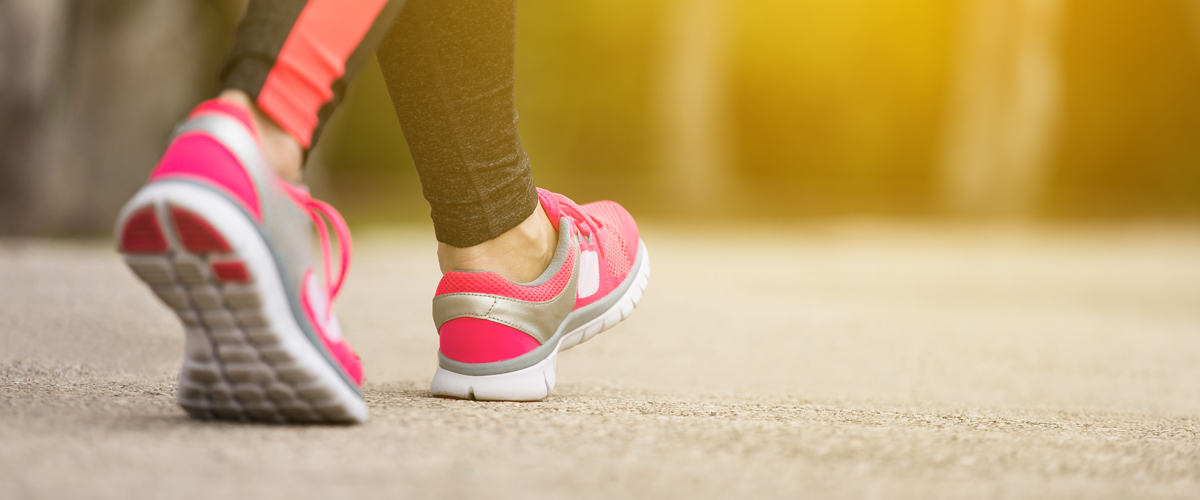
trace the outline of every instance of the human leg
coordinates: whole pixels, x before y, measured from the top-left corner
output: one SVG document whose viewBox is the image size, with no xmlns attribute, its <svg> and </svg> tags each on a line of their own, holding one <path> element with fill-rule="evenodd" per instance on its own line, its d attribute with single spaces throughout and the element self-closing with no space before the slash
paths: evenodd
<svg viewBox="0 0 1200 500">
<path fill-rule="evenodd" d="M 344 97 L 348 84 L 363 66 L 403 6 L 403 0 L 375 0 L 350 2 L 295 0 L 255 0 L 249 4 L 237 32 L 234 43 L 221 71 L 221 98 L 233 100 L 252 110 L 270 162 L 284 178 L 298 183 L 305 152 L 315 143 L 329 117 Z"/>
<path fill-rule="evenodd" d="M 117 244 L 128 265 L 183 321 L 185 333 L 185 362 L 179 378 L 178 400 L 194 417 L 283 422 L 362 422 L 368 415 L 361 393 L 362 369 L 358 357 L 343 338 L 331 304 L 341 288 L 350 260 L 350 237 L 344 222 L 333 208 L 310 197 L 306 188 L 297 184 L 302 151 L 312 144 L 354 72 L 400 6 L 383 0 L 344 3 L 333 0 L 258 0 L 251 2 L 222 75 L 223 97 L 203 103 L 180 125 L 147 184 L 123 209 L 117 221 Z M 314 226 L 322 246 L 323 270 L 314 265 L 311 253 Z M 329 234 L 333 230 L 338 246 L 336 265 Z"/>
<path fill-rule="evenodd" d="M 632 216 L 613 201 L 578 205 L 565 197 L 534 188 L 528 157 L 520 143 L 514 99 L 515 0 L 411 0 L 379 48 L 379 61 L 431 208 L 444 276 L 435 295 L 433 310 L 440 337 L 439 365 L 431 390 L 435 395 L 473 399 L 528 400 L 545 398 L 554 386 L 557 353 L 589 339 L 627 317 L 640 298 L 649 275 L 648 258 Z"/>
</svg>

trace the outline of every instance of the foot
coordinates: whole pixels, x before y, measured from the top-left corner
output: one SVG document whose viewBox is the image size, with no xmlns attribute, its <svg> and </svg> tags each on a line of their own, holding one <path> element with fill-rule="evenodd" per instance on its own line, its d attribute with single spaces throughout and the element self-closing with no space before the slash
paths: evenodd
<svg viewBox="0 0 1200 500">
<path fill-rule="evenodd" d="M 281 177 L 290 182 L 298 184 L 302 182 L 302 173 L 304 150 L 294 138 L 272 119 L 258 108 L 248 94 L 238 89 L 226 89 L 219 95 L 218 100 L 230 101 L 251 112 L 253 127 L 257 132 L 261 145 L 261 150 L 271 168 Z"/>
<path fill-rule="evenodd" d="M 534 401 L 544 399 L 554 389 L 557 354 L 590 339 L 628 317 L 643 295 L 650 273 L 648 256 L 633 218 L 619 204 L 607 200 L 579 206 L 562 195 L 539 189 L 540 208 L 557 226 L 557 243 L 548 267 L 530 282 L 515 282 L 495 272 L 450 271 L 443 276 L 433 301 L 433 316 L 440 335 L 439 365 L 430 390 L 436 396 L 484 400 Z"/>
<path fill-rule="evenodd" d="M 350 236 L 343 220 L 329 205 L 311 198 L 305 188 L 282 179 L 269 164 L 262 137 L 247 106 L 221 98 L 201 104 L 179 128 L 148 182 L 123 208 L 116 224 L 118 247 L 128 265 L 181 320 L 185 334 L 185 359 L 179 378 L 178 401 L 192 417 L 277 422 L 364 422 L 368 411 L 361 395 L 362 368 L 359 359 L 343 338 L 331 304 L 341 287 L 350 261 Z M 311 253 L 314 222 L 322 245 L 325 280 L 319 279 Z M 340 258 L 335 268 L 325 219 L 337 234 Z"/>
<path fill-rule="evenodd" d="M 552 223 L 539 203 L 531 215 L 519 225 L 496 238 L 471 247 L 461 248 L 438 242 L 438 258 L 443 275 L 452 271 L 464 271 L 493 272 L 511 281 L 526 282 L 536 279 L 549 265 L 554 255 L 558 240 L 556 225 Z"/>
</svg>

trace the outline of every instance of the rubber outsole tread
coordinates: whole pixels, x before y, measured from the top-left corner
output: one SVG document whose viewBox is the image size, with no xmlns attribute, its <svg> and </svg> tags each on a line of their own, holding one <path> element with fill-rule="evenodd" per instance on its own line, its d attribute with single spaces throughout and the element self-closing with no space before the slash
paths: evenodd
<svg viewBox="0 0 1200 500">
<path fill-rule="evenodd" d="M 162 199 L 155 199 L 126 211 L 139 215 L 137 234 L 147 234 L 146 220 L 154 221 L 167 243 L 166 251 L 153 254 L 122 252 L 129 267 L 170 308 L 178 315 L 185 328 L 185 357 L 178 381 L 177 399 L 187 414 L 193 418 L 274 423 L 353 423 L 361 420 L 315 372 L 299 361 L 305 357 L 292 350 L 272 326 L 263 306 L 265 302 L 251 274 L 249 283 L 221 283 L 211 270 L 213 262 L 244 261 L 233 238 L 219 233 L 216 225 L 206 222 L 200 214 L 187 210 L 186 235 L 191 247 L 214 251 L 195 254 L 181 243 L 183 237 L 173 223 L 179 217 L 145 217 L 145 213 L 178 215 L 181 211 Z M 120 234 L 124 236 L 128 219 L 118 225 Z"/>
</svg>

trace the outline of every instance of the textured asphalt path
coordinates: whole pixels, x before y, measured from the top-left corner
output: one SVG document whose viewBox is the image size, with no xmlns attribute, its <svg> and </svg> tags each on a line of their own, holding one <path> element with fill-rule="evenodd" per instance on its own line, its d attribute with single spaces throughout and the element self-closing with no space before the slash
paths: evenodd
<svg viewBox="0 0 1200 500">
<path fill-rule="evenodd" d="M 845 222 L 700 232 L 652 225 L 643 229 L 655 269 L 644 300 L 630 320 L 559 358 L 559 387 L 540 403 L 488 403 L 432 399 L 426 391 L 436 363 L 436 341 L 428 306 L 437 277 L 431 233 L 420 229 L 370 230 L 357 232 L 356 261 L 338 309 L 346 331 L 365 361 L 372 421 L 359 427 L 289 427 L 189 421 L 172 401 L 183 336 L 173 318 L 123 266 L 106 242 L 0 240 L 0 498 L 521 498 L 1198 498 L 1200 488 L 1200 226 L 1028 228 Z"/>
</svg>

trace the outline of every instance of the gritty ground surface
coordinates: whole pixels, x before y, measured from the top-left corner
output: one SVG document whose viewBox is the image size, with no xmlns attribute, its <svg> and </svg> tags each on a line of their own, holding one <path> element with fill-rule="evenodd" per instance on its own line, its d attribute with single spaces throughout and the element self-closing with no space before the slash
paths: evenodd
<svg viewBox="0 0 1200 500">
<path fill-rule="evenodd" d="M 645 227 L 654 271 L 645 299 L 631 319 L 560 358 L 558 389 L 542 403 L 482 403 L 430 398 L 427 389 L 437 359 L 428 303 L 438 278 L 431 233 L 417 230 L 364 231 L 359 234 L 355 265 L 339 307 L 346 332 L 366 362 L 371 421 L 359 427 L 289 427 L 189 421 L 173 402 L 174 374 L 182 354 L 182 336 L 173 316 L 126 270 L 106 243 L 0 240 L 0 498 L 393 498 L 946 498 L 1200 498 L 1200 227 L 991 228 L 843 222 L 789 228 L 691 231 Z"/>
</svg>

